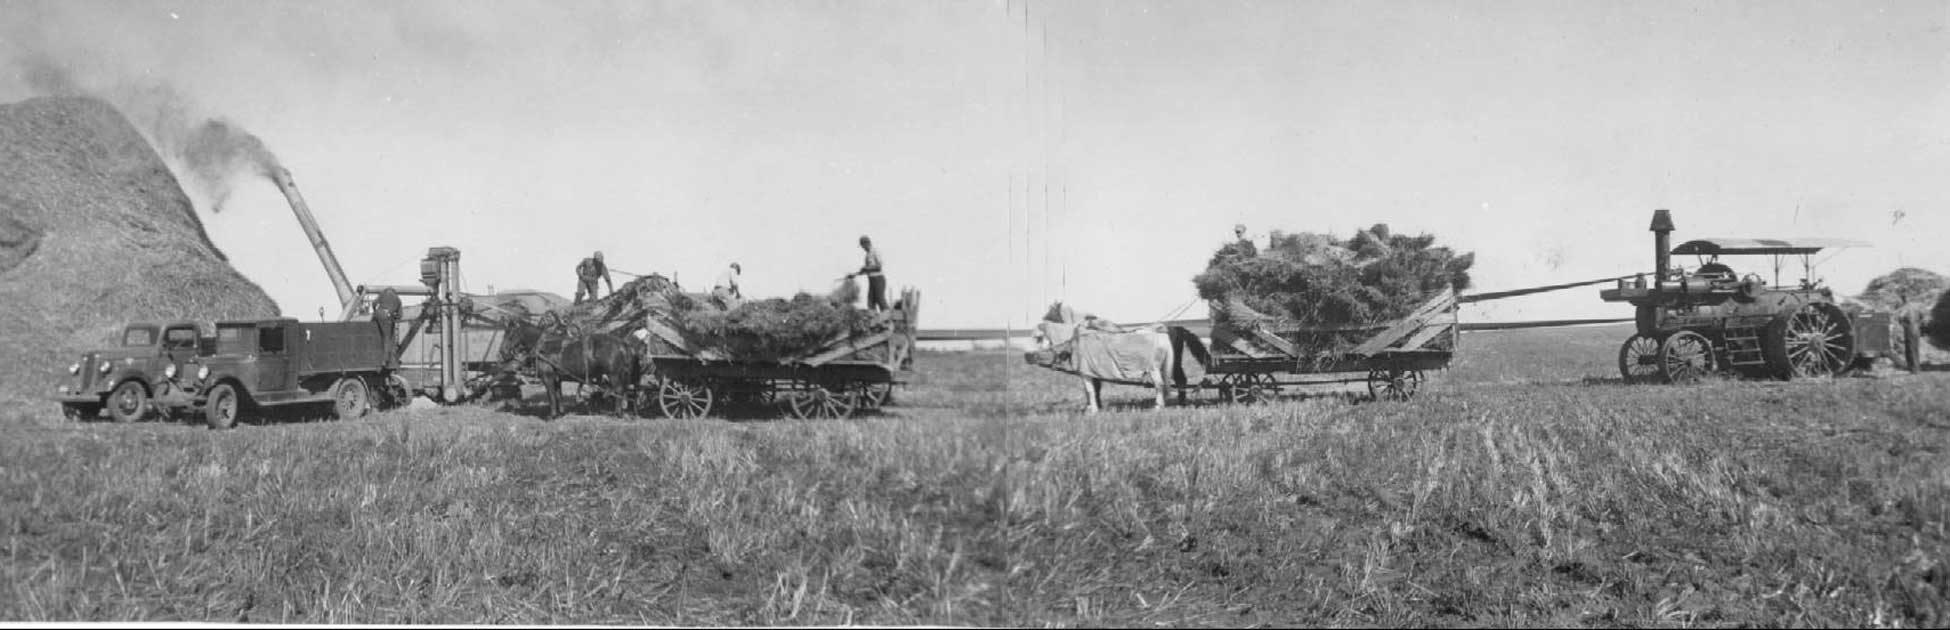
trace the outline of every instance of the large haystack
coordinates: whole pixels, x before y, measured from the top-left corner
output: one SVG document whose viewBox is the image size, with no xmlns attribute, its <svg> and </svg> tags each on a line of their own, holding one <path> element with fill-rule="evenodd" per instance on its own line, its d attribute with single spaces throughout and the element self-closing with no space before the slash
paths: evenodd
<svg viewBox="0 0 1950 630">
<path fill-rule="evenodd" d="M 39 98 L 0 106 L 0 305 L 0 339 L 9 360 L 0 363 L 0 394 L 33 396 L 49 393 L 77 353 L 107 343 L 114 331 L 131 320 L 240 318 L 278 315 L 277 306 L 260 288 L 233 269 L 209 239 L 190 202 L 154 148 L 112 105 L 91 98 Z"/>
<path fill-rule="evenodd" d="M 1950 280 L 1937 273 L 1915 267 L 1904 267 L 1878 277 L 1871 280 L 1857 299 L 1870 306 L 1903 314 L 1926 315 L 1946 288 L 1950 286 Z"/>
</svg>

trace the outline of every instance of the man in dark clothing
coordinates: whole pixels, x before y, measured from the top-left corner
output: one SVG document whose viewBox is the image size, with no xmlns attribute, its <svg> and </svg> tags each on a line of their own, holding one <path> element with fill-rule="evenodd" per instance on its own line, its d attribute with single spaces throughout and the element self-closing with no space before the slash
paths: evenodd
<svg viewBox="0 0 1950 630">
<path fill-rule="evenodd" d="M 868 279 L 868 309 L 874 311 L 883 311 L 888 308 L 885 295 L 886 287 L 882 269 L 881 257 L 874 248 L 869 237 L 862 235 L 859 240 L 859 245 L 865 252 L 863 267 L 857 272 L 846 275 L 849 280 L 858 275 L 866 275 Z"/>
<path fill-rule="evenodd" d="M 606 266 L 603 261 L 603 255 L 602 251 L 595 251 L 593 257 L 584 259 L 576 268 L 578 284 L 573 303 L 581 303 L 586 293 L 591 301 L 599 298 L 597 280 L 599 279 L 608 287 L 610 292 L 614 293 L 614 288 Z"/>
<path fill-rule="evenodd" d="M 374 301 L 372 317 L 379 329 L 386 358 L 386 367 L 395 367 L 397 363 L 397 348 L 396 325 L 403 311 L 403 305 L 395 290 L 386 287 Z"/>
</svg>

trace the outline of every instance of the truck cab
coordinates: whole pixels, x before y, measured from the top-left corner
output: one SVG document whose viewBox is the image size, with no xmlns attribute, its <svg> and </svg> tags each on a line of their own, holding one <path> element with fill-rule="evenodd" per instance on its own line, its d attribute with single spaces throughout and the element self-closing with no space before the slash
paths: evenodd
<svg viewBox="0 0 1950 630">
<path fill-rule="evenodd" d="M 69 379 L 57 388 L 56 397 L 68 418 L 95 418 L 105 410 L 117 422 L 132 422 L 146 418 L 158 411 L 178 408 L 193 397 L 191 385 L 213 347 L 212 339 L 202 334 L 203 326 L 194 321 L 132 322 L 124 327 L 113 346 L 85 353 L 69 369 Z"/>
</svg>

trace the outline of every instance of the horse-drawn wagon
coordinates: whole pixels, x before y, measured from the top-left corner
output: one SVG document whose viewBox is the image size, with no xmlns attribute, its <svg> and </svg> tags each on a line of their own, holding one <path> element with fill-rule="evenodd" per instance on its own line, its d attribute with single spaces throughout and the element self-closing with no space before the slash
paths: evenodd
<svg viewBox="0 0 1950 630">
<path fill-rule="evenodd" d="M 1365 383 L 1369 394 L 1377 399 L 1400 400 L 1413 396 L 1420 388 L 1427 371 L 1447 368 L 1458 342 L 1457 297 L 1452 289 L 1444 289 L 1398 320 L 1366 325 L 1326 327 L 1285 326 L 1254 318 L 1233 318 L 1213 323 L 1207 378 L 1198 388 L 1215 388 L 1223 399 L 1236 403 L 1250 403 L 1268 399 L 1290 386 L 1352 383 Z"/>
<path fill-rule="evenodd" d="M 735 352 L 719 340 L 687 328 L 675 304 L 687 300 L 713 300 L 712 296 L 684 293 L 667 280 L 655 275 L 636 279 L 604 299 L 558 311 L 537 323 L 513 320 L 506 337 L 504 355 L 510 362 L 556 372 L 619 402 L 617 408 L 642 414 L 654 411 L 670 418 L 700 418 L 730 404 L 778 404 L 798 418 L 842 418 L 886 405 L 901 374 L 911 368 L 921 292 L 908 287 L 890 310 L 865 314 L 865 326 L 836 333 L 806 348 L 779 354 Z M 631 369 L 605 368 L 604 364 L 620 361 L 585 355 L 583 341 L 604 336 L 629 340 L 640 364 Z M 627 383 L 610 382 L 594 372 L 634 373 Z"/>
<path fill-rule="evenodd" d="M 1079 319 L 1060 303 L 1053 306 L 1035 335 L 1044 348 L 1024 355 L 1028 363 L 1086 379 L 1089 411 L 1099 408 L 1098 393 L 1102 382 L 1158 388 L 1157 405 L 1163 406 L 1166 392 L 1176 388 L 1181 404 L 1189 391 L 1213 390 L 1226 402 L 1245 404 L 1268 400 L 1290 386 L 1366 383 L 1371 397 L 1392 400 L 1408 399 L 1420 389 L 1426 371 L 1447 368 L 1458 343 L 1457 298 L 1453 289 L 1444 289 L 1398 320 L 1358 326 L 1307 327 L 1285 324 L 1230 303 L 1213 302 L 1215 314 L 1241 310 L 1213 322 L 1209 346 L 1187 327 L 1161 325 L 1130 330 L 1089 316 Z"/>
<path fill-rule="evenodd" d="M 851 331 L 837 334 L 810 349 L 775 357 L 736 357 L 686 334 L 675 322 L 655 311 L 643 320 L 650 378 L 639 398 L 644 407 L 653 406 L 669 418 L 693 418 L 705 416 L 722 403 L 778 404 L 801 419 L 833 419 L 850 417 L 857 411 L 878 409 L 891 399 L 892 388 L 901 373 L 910 369 L 918 326 L 919 290 L 907 288 L 891 310 L 875 313 L 865 333 Z"/>
</svg>

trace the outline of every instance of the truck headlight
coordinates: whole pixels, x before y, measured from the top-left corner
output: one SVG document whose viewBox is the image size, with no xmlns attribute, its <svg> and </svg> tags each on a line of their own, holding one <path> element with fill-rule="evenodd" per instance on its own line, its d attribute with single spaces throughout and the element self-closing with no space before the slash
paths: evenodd
<svg viewBox="0 0 1950 630">
<path fill-rule="evenodd" d="M 209 377 L 210 369 L 207 365 L 199 367 L 197 376 L 198 380 L 205 380 Z"/>
<path fill-rule="evenodd" d="M 80 373 L 82 364 L 78 362 L 71 365 L 68 372 L 72 375 L 77 375 Z"/>
<path fill-rule="evenodd" d="M 177 365 L 171 364 L 165 367 L 164 374 L 165 378 L 174 379 L 178 371 Z"/>
</svg>

